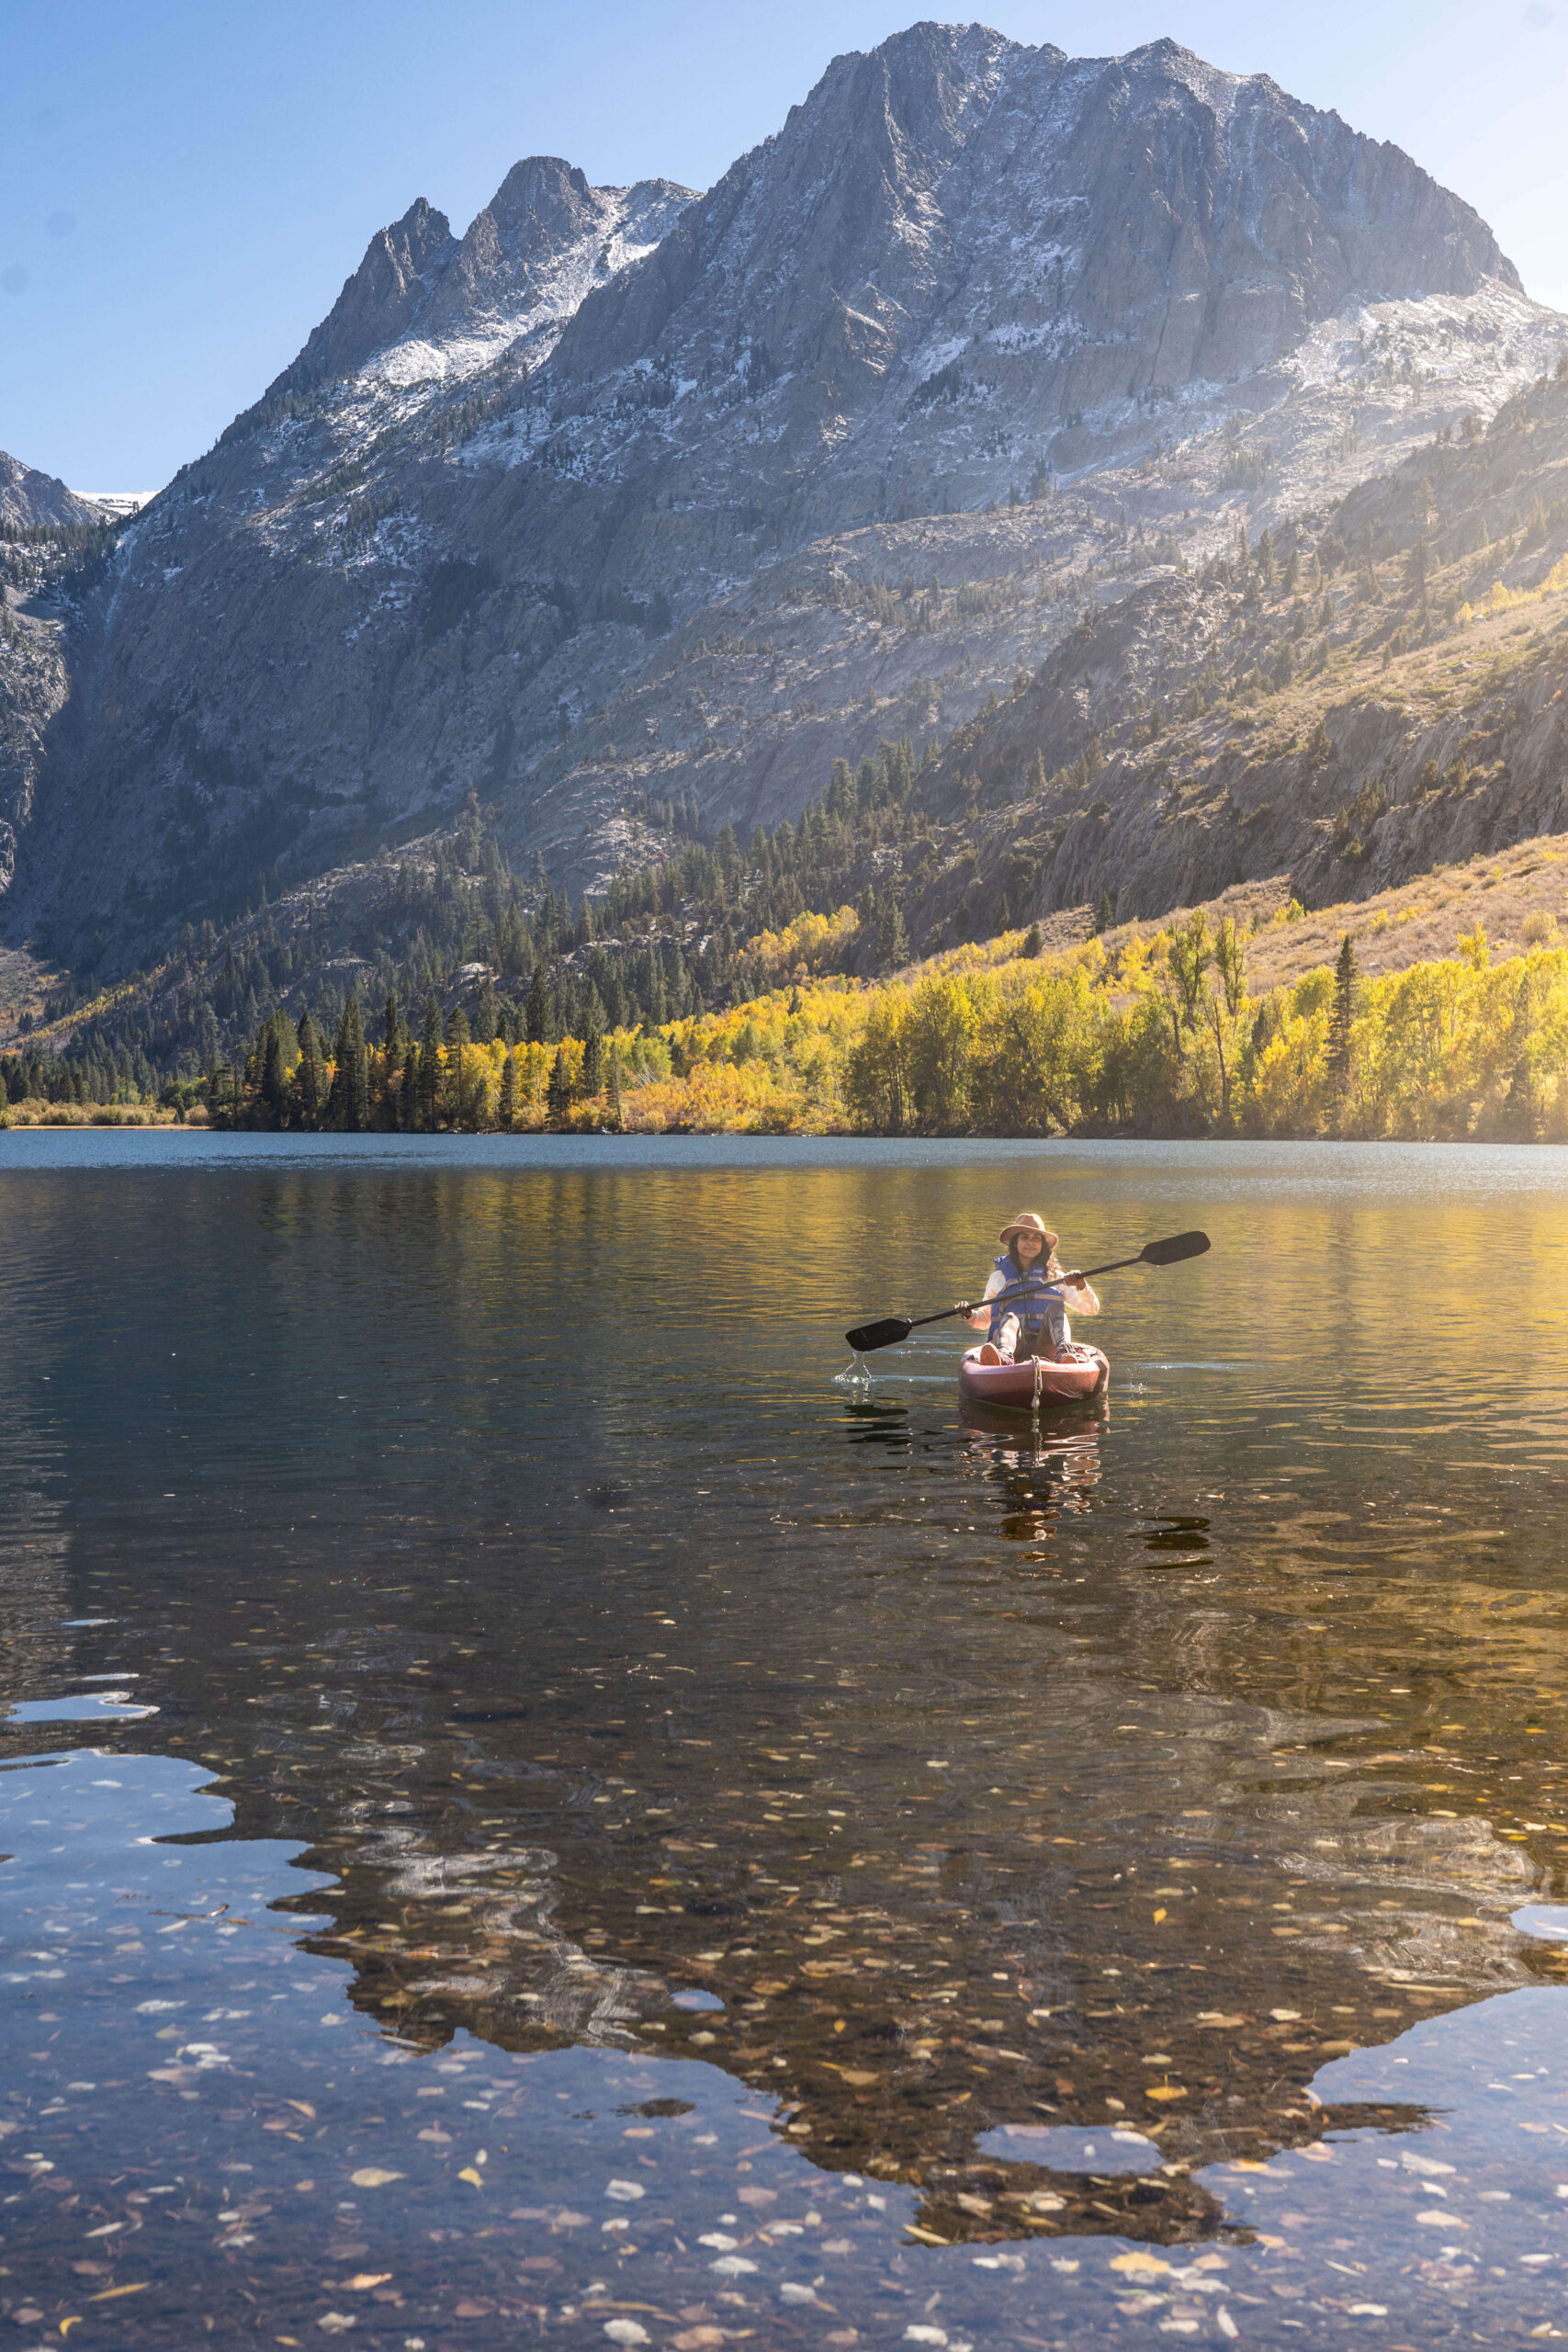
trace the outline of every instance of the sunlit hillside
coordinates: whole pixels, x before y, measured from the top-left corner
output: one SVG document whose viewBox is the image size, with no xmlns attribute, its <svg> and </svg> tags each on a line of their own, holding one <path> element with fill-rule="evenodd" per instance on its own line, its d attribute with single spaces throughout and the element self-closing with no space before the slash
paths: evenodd
<svg viewBox="0 0 1568 2352">
<path fill-rule="evenodd" d="M 244 1058 L 217 1069 L 203 1084 L 164 1090 L 171 1108 L 231 1125 L 317 1128 L 817 1133 L 1568 1138 L 1568 948 L 1562 934 L 1568 850 L 1549 839 L 1428 876 L 1375 899 L 1307 914 L 1277 886 L 1252 886 L 1156 924 L 1091 930 L 1083 915 L 953 949 L 874 981 L 832 967 L 852 957 L 862 919 L 852 906 L 751 937 L 744 955 L 775 984 L 727 1010 L 511 1042 L 490 1022 L 427 997 L 416 1034 L 393 997 L 370 1023 L 352 997 L 330 1042 L 309 1015 L 271 1014 Z M 1 1064 L 15 1123 L 92 1118 L 64 1064 L 17 1056 Z"/>
</svg>

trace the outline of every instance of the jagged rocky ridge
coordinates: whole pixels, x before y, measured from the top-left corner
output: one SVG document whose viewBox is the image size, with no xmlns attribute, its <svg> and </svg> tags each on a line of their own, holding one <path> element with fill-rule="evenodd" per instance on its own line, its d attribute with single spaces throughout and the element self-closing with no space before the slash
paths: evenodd
<svg viewBox="0 0 1568 2352">
<path fill-rule="evenodd" d="M 1348 487 L 1468 410 L 1487 414 L 1561 347 L 1562 323 L 1527 300 L 1483 223 L 1407 159 L 1256 78 L 1222 75 L 1168 42 L 1107 62 L 1022 48 L 982 28 L 918 26 L 868 55 L 839 58 L 784 126 L 699 199 L 663 183 L 597 191 L 563 163 L 521 164 L 461 240 L 423 203 L 377 239 L 329 317 L 265 397 L 123 533 L 112 578 L 80 600 L 70 633 L 71 695 L 45 727 L 48 756 L 11 889 L 9 927 L 100 973 L 144 959 L 184 922 L 250 902 L 264 874 L 293 881 L 444 819 L 478 790 L 513 853 L 542 845 L 557 877 L 581 888 L 639 846 L 628 810 L 646 791 L 691 793 L 705 824 L 777 822 L 820 788 L 827 759 L 896 731 L 961 728 L 1063 639 L 1088 602 L 1108 607 L 1231 535 Z"/>
<path fill-rule="evenodd" d="M 642 182 L 629 188 L 592 188 L 581 172 L 558 158 L 532 157 L 516 164 L 459 242 L 444 215 L 419 198 L 399 222 L 378 233 L 329 314 L 262 400 L 225 437 L 240 438 L 277 401 L 352 377 L 373 361 L 376 374 L 391 385 L 465 375 L 503 353 L 513 370 L 545 358 L 587 294 L 654 250 L 694 193 L 666 181 Z"/>
</svg>

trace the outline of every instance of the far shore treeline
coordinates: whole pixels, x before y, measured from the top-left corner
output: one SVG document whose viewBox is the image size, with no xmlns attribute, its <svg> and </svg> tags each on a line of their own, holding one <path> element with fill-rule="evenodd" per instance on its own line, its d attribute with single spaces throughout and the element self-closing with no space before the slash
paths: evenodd
<svg viewBox="0 0 1568 2352">
<path fill-rule="evenodd" d="M 1460 941 L 1460 954 L 1363 979 L 1348 934 L 1337 961 L 1256 997 L 1247 990 L 1247 933 L 1203 914 L 1110 947 L 1097 935 L 1065 955 L 1040 956 L 1037 933 L 966 945 L 892 978 L 868 982 L 811 967 L 839 957 L 861 918 L 849 905 L 748 943 L 779 984 L 725 1010 L 512 1043 L 500 1032 L 489 974 L 448 1013 L 433 989 L 412 1019 L 394 995 L 371 1017 L 351 994 L 330 1038 L 310 1013 L 272 1012 L 244 1055 L 164 1094 L 170 1114 L 248 1130 L 865 1133 L 875 1135 L 1568 1139 L 1568 951 L 1551 939 L 1495 962 L 1481 925 Z M 0 1059 L 12 1117 L 81 1121 L 65 1066 Z M 49 1108 L 50 1081 L 64 1073 L 65 1101 Z"/>
<path fill-rule="evenodd" d="M 574 910 L 537 866 L 526 881 L 513 875 L 473 795 L 455 831 L 371 862 L 341 904 L 308 892 L 254 911 L 226 942 L 190 926 L 166 965 L 57 1013 L 0 1058 L 0 1119 L 20 1124 L 193 1118 L 225 1127 L 295 1131 L 720 1131 L 996 1136 L 1568 1138 L 1568 955 L 1558 922 L 1564 851 L 1544 842 L 1416 885 L 1406 904 L 1348 908 L 1337 967 L 1332 927 L 1314 917 L 1319 968 L 1280 953 L 1303 912 L 1298 901 L 1232 916 L 1216 905 L 1152 924 L 1119 922 L 1109 898 L 1044 953 L 1040 927 L 1021 928 L 1006 876 L 974 880 L 954 915 L 934 913 L 926 893 L 944 821 L 930 799 L 930 753 L 901 738 L 852 772 L 842 759 L 802 818 L 741 845 L 729 826 L 704 842 L 691 803 L 649 804 L 644 813 L 663 859 L 624 868 Z M 1391 936 L 1409 937 L 1401 969 L 1359 973 L 1351 930 L 1385 957 Z M 1483 895 L 1501 933 L 1495 956 L 1479 917 L 1467 933 L 1447 916 Z M 1081 795 L 1093 787 L 1089 759 L 1056 784 Z"/>
</svg>

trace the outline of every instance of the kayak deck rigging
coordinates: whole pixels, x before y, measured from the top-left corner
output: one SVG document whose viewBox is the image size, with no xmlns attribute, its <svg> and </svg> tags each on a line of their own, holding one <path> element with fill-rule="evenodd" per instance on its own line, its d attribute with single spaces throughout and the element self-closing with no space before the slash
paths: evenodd
<svg viewBox="0 0 1568 2352">
<path fill-rule="evenodd" d="M 1103 1394 L 1109 1383 L 1110 1363 L 1101 1351 L 1074 1341 L 1055 1360 L 1034 1356 L 1014 1363 L 983 1363 L 978 1348 L 966 1352 L 959 1366 L 959 1391 L 964 1400 L 1032 1412 L 1065 1402 L 1093 1397 Z"/>
</svg>

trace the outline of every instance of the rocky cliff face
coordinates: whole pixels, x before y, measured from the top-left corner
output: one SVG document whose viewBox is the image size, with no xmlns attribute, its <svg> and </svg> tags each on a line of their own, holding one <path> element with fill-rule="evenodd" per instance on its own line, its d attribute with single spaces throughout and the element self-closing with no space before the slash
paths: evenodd
<svg viewBox="0 0 1568 2352">
<path fill-rule="evenodd" d="M 722 902 L 660 893 L 652 922 L 622 885 L 616 922 L 555 967 L 562 985 L 579 985 L 605 955 L 625 974 L 678 948 L 689 958 L 727 929 L 737 939 L 871 895 L 879 912 L 852 943 L 854 970 L 883 969 L 894 906 L 917 955 L 1036 922 L 1051 953 L 1083 940 L 1097 923 L 1156 917 L 1208 899 L 1239 922 L 1269 922 L 1293 896 L 1314 910 L 1371 899 L 1372 969 L 1452 951 L 1459 926 L 1519 924 L 1528 912 L 1561 916 L 1564 853 L 1540 838 L 1568 828 L 1568 371 L 1507 402 L 1488 428 L 1444 429 L 1412 459 L 1197 568 L 1150 560 L 1143 526 L 1066 497 L 998 514 L 900 526 L 905 575 L 886 584 L 886 531 L 854 534 L 773 567 L 766 623 L 737 591 L 712 638 L 674 630 L 604 716 L 633 748 L 564 765 L 547 796 L 566 854 L 657 864 L 689 829 L 691 778 L 763 802 L 801 798 L 825 777 L 832 753 L 931 727 L 905 821 L 874 830 L 792 893 L 764 841 Z M 337 1006 L 348 987 L 424 990 L 438 860 L 459 860 L 479 922 L 495 914 L 491 846 L 468 820 L 453 832 L 312 876 L 253 915 L 182 946 L 144 986 L 120 989 L 85 1016 L 85 1038 L 210 1061 L 216 1049 L 248 1046 L 270 985 L 290 1012 Z M 1292 923 L 1291 956 L 1259 951 L 1267 985 L 1321 958 L 1333 924 Z M 502 988 L 521 998 L 534 945 L 496 929 Z M 815 695 L 848 675 L 877 682 L 865 705 L 829 720 Z M 609 821 L 593 817 L 626 774 L 647 789 Z M 1419 903 L 1454 911 L 1446 932 L 1409 931 Z M 458 961 L 447 1001 L 464 1001 L 484 967 Z M 961 552 L 969 575 L 945 591 L 932 576 Z M 447 943 L 468 936 L 469 917 L 447 910 Z M 7 966 L 0 958 L 0 1035 L 6 1021 Z"/>
<path fill-rule="evenodd" d="M 911 926 L 939 939 L 997 930 L 1003 901 L 1016 922 L 1108 900 L 1121 919 L 1155 914 L 1240 883 L 1282 875 L 1307 906 L 1370 897 L 1424 872 L 1568 827 L 1568 374 L 1557 375 L 1508 402 L 1489 428 L 1442 438 L 1329 508 L 1306 513 L 1258 550 L 1145 581 L 1112 605 L 1080 607 L 1070 632 L 1034 673 L 952 738 L 930 786 L 934 806 L 950 817 L 969 808 L 966 848 L 932 876 Z"/>
<path fill-rule="evenodd" d="M 30 828 L 47 734 L 64 707 L 70 685 L 58 628 L 9 621 L 0 639 L 0 895 L 8 889 L 15 876 L 18 843 Z"/>
<path fill-rule="evenodd" d="M 1517 289 L 1517 278 L 1483 222 L 1404 156 L 1292 99 L 1267 80 L 1223 75 L 1168 40 L 1108 62 L 1020 47 L 987 32 L 923 24 L 865 56 L 840 58 L 775 139 L 739 161 L 644 268 L 586 302 L 563 338 L 553 369 L 560 432 L 602 471 L 679 466 L 682 501 L 700 485 L 760 502 L 786 537 L 932 504 L 932 491 L 957 504 L 1146 442 L 1158 421 L 1179 424 L 1293 349 L 1312 323 L 1381 299 L 1474 294 L 1485 282 Z"/>
<path fill-rule="evenodd" d="M 56 582 L 71 560 L 70 551 L 57 541 L 98 529 L 101 511 L 59 481 L 0 451 L 0 903 L 14 879 L 19 841 L 30 826 L 49 733 L 68 699 L 69 677 L 63 633 L 64 615 L 55 597 Z"/>
<path fill-rule="evenodd" d="M 0 450 L 0 540 L 24 531 L 44 527 L 90 526 L 100 521 L 99 509 L 68 488 L 63 481 L 32 468 Z"/>
<path fill-rule="evenodd" d="M 327 317 L 313 330 L 302 351 L 269 387 L 265 401 L 309 391 L 324 381 L 349 377 L 412 326 L 427 307 L 459 249 L 446 217 L 420 198 L 398 222 L 378 232 Z"/>
<path fill-rule="evenodd" d="M 511 848 L 546 847 L 557 876 L 581 888 L 633 841 L 626 812 L 641 792 L 691 793 L 705 823 L 777 821 L 820 787 L 825 761 L 891 731 L 961 726 L 1066 637 L 1084 603 L 1115 604 L 1182 550 L 1190 559 L 1400 457 L 1444 418 L 1491 411 L 1561 347 L 1562 322 L 1527 301 L 1484 224 L 1410 161 L 1260 80 L 1222 75 L 1168 42 L 1108 61 L 1021 47 L 984 29 L 918 26 L 868 55 L 839 58 L 784 126 L 699 199 L 665 183 L 601 190 L 553 158 L 521 163 L 461 240 L 423 202 L 377 238 L 332 312 L 264 399 L 124 533 L 115 570 L 73 634 L 73 678 L 12 889 L 10 922 L 106 968 L 143 956 L 173 925 L 248 901 L 265 873 L 293 880 L 449 815 L 470 789 L 496 805 Z"/>
</svg>

